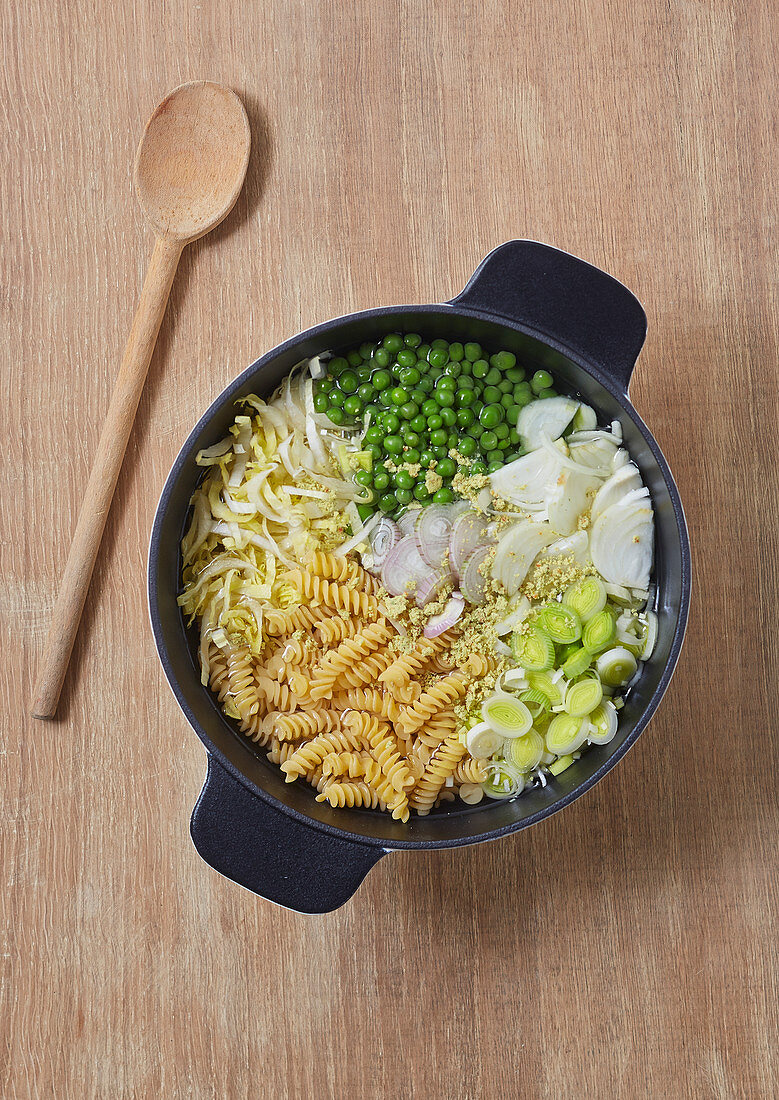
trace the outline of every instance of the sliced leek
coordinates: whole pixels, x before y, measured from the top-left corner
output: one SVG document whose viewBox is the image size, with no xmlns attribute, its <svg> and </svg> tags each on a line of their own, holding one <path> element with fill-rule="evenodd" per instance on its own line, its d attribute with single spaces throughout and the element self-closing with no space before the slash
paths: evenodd
<svg viewBox="0 0 779 1100">
<path fill-rule="evenodd" d="M 588 576 L 572 584 L 566 591 L 563 597 L 563 603 L 574 610 L 585 624 L 606 606 L 607 594 L 605 586 L 598 576 Z"/>
<path fill-rule="evenodd" d="M 568 768 L 574 763 L 574 757 L 571 755 L 563 755 L 557 759 L 554 763 L 550 764 L 549 770 L 551 774 L 556 776 L 560 774 Z"/>
<path fill-rule="evenodd" d="M 637 671 L 637 663 L 636 658 L 630 650 L 623 646 L 617 646 L 603 653 L 597 658 L 596 667 L 603 683 L 613 687 L 620 686 L 628 682 Z"/>
<path fill-rule="evenodd" d="M 485 721 L 475 725 L 468 730 L 466 740 L 466 746 L 471 756 L 475 759 L 487 759 L 500 750 L 503 744 L 503 737 L 496 732 Z"/>
<path fill-rule="evenodd" d="M 550 704 L 549 697 L 543 692 L 536 689 L 528 688 L 520 693 L 519 698 L 529 710 L 534 720 L 538 719 L 540 715 L 549 710 Z"/>
<path fill-rule="evenodd" d="M 581 675 L 589 668 L 592 660 L 592 654 L 582 646 L 575 649 L 575 651 L 569 655 L 563 664 L 563 669 L 565 676 L 569 679 L 574 679 Z"/>
<path fill-rule="evenodd" d="M 588 677 L 580 680 L 570 686 L 566 694 L 565 707 L 567 713 L 573 717 L 582 718 L 588 715 L 600 704 L 603 697 L 603 691 L 599 679 Z"/>
<path fill-rule="evenodd" d="M 517 738 L 523 736 L 531 729 L 533 722 L 533 717 L 528 707 L 521 700 L 502 692 L 497 692 L 484 701 L 482 708 L 482 715 L 485 722 L 497 733 L 506 738 Z"/>
<path fill-rule="evenodd" d="M 559 705 L 563 700 L 562 690 L 552 679 L 548 672 L 543 671 L 541 672 L 530 672 L 528 675 L 528 681 L 530 688 L 543 693 L 548 698 L 550 706 Z"/>
<path fill-rule="evenodd" d="M 646 614 L 646 629 L 641 656 L 642 660 L 648 660 L 651 656 L 654 650 L 656 644 L 658 632 L 658 620 L 657 615 L 649 610 Z"/>
<path fill-rule="evenodd" d="M 548 751 L 560 756 L 575 752 L 582 746 L 587 738 L 589 724 L 587 720 L 565 713 L 561 713 L 554 718 L 550 724 L 545 736 L 545 746 Z"/>
<path fill-rule="evenodd" d="M 488 765 L 489 778 L 482 785 L 482 789 L 487 796 L 494 799 L 504 799 L 514 797 L 523 791 L 525 780 L 522 774 L 516 766 L 506 761 L 498 761 Z"/>
<path fill-rule="evenodd" d="M 575 641 L 581 637 L 582 625 L 578 613 L 571 607 L 561 603 L 552 602 L 545 605 L 542 609 L 539 622 L 553 641 L 562 644 L 567 644 Z"/>
<path fill-rule="evenodd" d="M 591 618 L 584 626 L 582 633 L 582 644 L 591 653 L 596 654 L 608 648 L 611 644 L 615 635 L 615 624 L 613 616 L 608 609 L 604 609 Z"/>
<path fill-rule="evenodd" d="M 590 730 L 587 738 L 592 744 L 603 745 L 610 743 L 616 735 L 618 724 L 617 708 L 608 700 L 604 699 L 600 704 L 589 716 Z"/>
<path fill-rule="evenodd" d="M 542 672 L 552 668 L 555 661 L 554 643 L 548 633 L 536 627 L 529 627 L 523 632 L 518 632 L 512 635 L 511 646 L 515 658 L 527 671 Z"/>
<path fill-rule="evenodd" d="M 531 729 L 528 733 L 521 737 L 510 740 L 504 747 L 504 755 L 506 760 L 514 765 L 523 773 L 531 772 L 540 765 L 544 752 L 544 740 L 535 729 Z"/>
</svg>

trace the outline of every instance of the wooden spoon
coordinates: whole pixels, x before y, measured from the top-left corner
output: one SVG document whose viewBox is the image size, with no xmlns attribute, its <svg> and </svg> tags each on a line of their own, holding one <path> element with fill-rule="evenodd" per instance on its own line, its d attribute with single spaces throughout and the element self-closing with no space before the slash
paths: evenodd
<svg viewBox="0 0 779 1100">
<path fill-rule="evenodd" d="M 250 153 L 250 129 L 245 109 L 234 92 L 214 82 L 200 81 L 179 86 L 158 106 L 148 123 L 138 149 L 134 181 L 141 207 L 157 238 L 100 440 L 62 580 L 33 697 L 32 712 L 39 719 L 54 715 L 121 465 L 178 262 L 184 246 L 217 226 L 232 209 L 243 185 Z"/>
</svg>

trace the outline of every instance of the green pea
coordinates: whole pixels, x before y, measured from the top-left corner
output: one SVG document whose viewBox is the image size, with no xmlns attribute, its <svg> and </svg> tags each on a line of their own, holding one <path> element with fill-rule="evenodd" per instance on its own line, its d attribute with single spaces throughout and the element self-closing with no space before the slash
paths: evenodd
<svg viewBox="0 0 779 1100">
<path fill-rule="evenodd" d="M 369 383 L 366 382 L 359 386 L 357 393 L 359 397 L 364 403 L 368 403 L 372 401 L 375 395 L 374 387 Z"/>
<path fill-rule="evenodd" d="M 396 333 L 392 333 L 385 336 L 382 342 L 383 346 L 390 354 L 394 355 L 404 347 L 403 337 Z"/>
<path fill-rule="evenodd" d="M 484 382 L 486 386 L 497 387 L 503 377 L 501 373 L 497 368 L 491 367 L 485 377 Z"/>
<path fill-rule="evenodd" d="M 488 452 L 486 456 L 488 464 L 488 468 L 492 466 L 495 462 L 499 465 L 503 465 L 503 453 L 498 447 Z"/>
<path fill-rule="evenodd" d="M 384 436 L 384 432 L 379 426 L 372 426 L 365 432 L 364 441 L 366 444 L 375 443 L 380 443 Z"/>
<path fill-rule="evenodd" d="M 513 394 L 513 384 L 509 381 L 507 379 L 503 379 L 498 383 L 497 387 L 501 392 L 503 394 Z"/>
<path fill-rule="evenodd" d="M 333 379 L 328 377 L 323 378 L 318 380 L 317 387 L 318 392 L 325 394 L 331 392 L 334 387 L 335 383 Z"/>
<path fill-rule="evenodd" d="M 488 473 L 492 473 L 496 471 L 501 468 L 504 464 L 501 456 L 501 459 L 490 462 L 487 466 L 486 471 Z"/>
<path fill-rule="evenodd" d="M 451 430 L 447 438 L 447 446 L 449 450 L 456 449 L 459 439 L 459 437 L 456 432 L 451 432 Z"/>
<path fill-rule="evenodd" d="M 518 394 L 515 389 L 514 398 L 515 405 L 519 407 L 520 409 L 531 403 L 533 399 L 533 395 L 529 393 L 521 392 Z"/>
<path fill-rule="evenodd" d="M 420 459 L 420 453 L 414 446 L 404 451 L 404 460 L 410 464 L 418 463 Z"/>
<path fill-rule="evenodd" d="M 458 383 L 457 392 L 474 392 L 478 383 L 471 377 L 463 373 L 458 379 Z"/>
<path fill-rule="evenodd" d="M 313 399 L 314 410 L 318 413 L 322 413 L 326 412 L 330 404 L 327 394 L 321 393 L 317 393 Z"/>
<path fill-rule="evenodd" d="M 444 348 L 432 346 L 428 356 L 428 360 L 431 366 L 443 368 L 447 363 L 449 358 L 448 351 Z"/>
<path fill-rule="evenodd" d="M 340 375 L 339 382 L 340 388 L 347 394 L 355 393 L 359 385 L 359 380 L 356 374 L 352 370 L 347 370 Z"/>
<path fill-rule="evenodd" d="M 416 352 L 409 348 L 405 348 L 397 352 L 397 362 L 399 366 L 410 370 L 415 369 L 415 365 L 417 362 L 417 356 Z"/>
<path fill-rule="evenodd" d="M 394 493 L 388 492 L 380 497 L 378 504 L 380 509 L 385 513 L 393 512 L 397 507 L 397 499 Z"/>
<path fill-rule="evenodd" d="M 457 383 L 456 379 L 447 375 L 445 375 L 440 378 L 436 384 L 436 391 L 441 390 L 447 390 L 453 393 L 457 391 Z"/>
<path fill-rule="evenodd" d="M 521 407 L 514 403 L 506 407 L 506 418 L 507 422 L 513 425 L 516 425 Z"/>
<path fill-rule="evenodd" d="M 466 428 L 473 424 L 475 419 L 474 413 L 470 408 L 459 409 L 456 415 L 456 420 L 459 427 Z"/>
<path fill-rule="evenodd" d="M 440 415 L 436 414 L 427 418 L 427 426 L 432 431 L 439 429 L 443 426 L 443 421 Z"/>
<path fill-rule="evenodd" d="M 371 381 L 373 386 L 376 391 L 381 391 L 385 390 L 390 386 L 392 379 L 390 373 L 385 370 L 377 370 L 372 376 Z"/>
<path fill-rule="evenodd" d="M 419 407 L 414 401 L 409 401 L 400 406 L 400 415 L 404 420 L 409 421 L 416 417 L 419 411 Z"/>
<path fill-rule="evenodd" d="M 372 368 L 364 364 L 356 370 L 357 377 L 360 383 L 364 383 L 369 381 L 372 373 Z"/>
<path fill-rule="evenodd" d="M 438 405 L 442 407 L 450 407 L 454 405 L 455 399 L 454 393 L 448 390 L 443 390 L 437 387 L 434 393 L 434 398 Z"/>
<path fill-rule="evenodd" d="M 408 368 L 401 368 L 398 372 L 398 377 L 402 386 L 410 391 L 416 385 L 419 380 L 419 373 L 415 368 L 412 367 Z"/>
<path fill-rule="evenodd" d="M 401 469 L 394 474 L 393 480 L 396 487 L 407 489 L 413 488 L 414 480 L 410 474 L 405 470 Z"/>
<path fill-rule="evenodd" d="M 525 372 L 523 368 L 519 367 L 515 367 L 505 371 L 506 379 L 515 384 L 523 381 L 525 377 Z"/>
<path fill-rule="evenodd" d="M 395 496 L 398 504 L 403 506 L 408 504 L 413 499 L 413 495 L 411 489 L 399 488 L 395 490 Z"/>
<path fill-rule="evenodd" d="M 353 350 L 347 353 L 347 359 L 351 367 L 358 368 L 362 365 L 362 357 L 358 350 Z"/>
<path fill-rule="evenodd" d="M 415 499 L 421 502 L 428 500 L 430 494 L 423 482 L 419 482 L 414 486 L 413 495 Z"/>
<path fill-rule="evenodd" d="M 467 360 L 474 363 L 482 357 L 482 349 L 479 343 L 473 342 L 467 342 L 464 346 L 464 353 Z"/>
<path fill-rule="evenodd" d="M 511 393 L 504 393 L 501 399 L 500 403 L 506 412 L 506 416 L 508 417 L 509 412 L 514 406 L 514 401 L 513 392 Z"/>
<path fill-rule="evenodd" d="M 474 404 L 476 400 L 476 395 L 474 391 L 469 389 L 465 389 L 463 390 L 459 390 L 456 395 L 456 404 L 461 408 L 466 408 Z"/>
<path fill-rule="evenodd" d="M 346 398 L 343 405 L 344 412 L 351 417 L 357 418 L 361 416 L 364 407 L 362 402 L 358 396 L 355 394 Z"/>
<path fill-rule="evenodd" d="M 492 431 L 487 430 L 481 435 L 480 446 L 482 452 L 487 453 L 492 450 L 496 449 L 498 440 L 496 434 Z M 385 449 L 387 442 L 385 439 Z"/>
<path fill-rule="evenodd" d="M 392 389 L 392 401 L 394 405 L 399 407 L 408 402 L 409 398 L 409 392 L 404 388 L 399 386 Z"/>
<path fill-rule="evenodd" d="M 449 361 L 444 368 L 444 376 L 456 379 L 461 375 L 462 369 L 459 361 Z"/>
<path fill-rule="evenodd" d="M 386 412 L 383 417 L 383 426 L 386 434 L 397 432 L 400 426 L 400 420 L 396 413 L 392 412 Z"/>
<path fill-rule="evenodd" d="M 375 513 L 372 504 L 361 504 L 357 506 L 358 514 L 363 522 L 366 522 Z"/>
<path fill-rule="evenodd" d="M 476 421 L 469 427 L 468 432 L 471 437 L 477 440 L 479 440 L 485 429 Z"/>
<path fill-rule="evenodd" d="M 376 344 L 366 343 L 360 344 L 359 353 L 363 360 L 370 360 L 376 349 Z"/>
<path fill-rule="evenodd" d="M 440 367 L 430 367 L 428 375 L 435 383 L 443 376 L 443 369 Z"/>
<path fill-rule="evenodd" d="M 369 424 L 375 424 L 378 420 L 380 408 L 376 403 L 372 403 L 367 405 L 366 406 L 364 412 L 368 417 Z"/>
<path fill-rule="evenodd" d="M 518 457 L 520 457 L 520 452 L 510 449 L 505 451 L 503 457 L 503 461 L 504 465 L 515 460 Z"/>
<path fill-rule="evenodd" d="M 431 393 L 434 387 L 434 380 L 428 376 L 422 375 L 418 384 L 418 388 L 422 391 L 427 394 Z"/>
<path fill-rule="evenodd" d="M 471 362 L 466 359 L 460 362 L 461 370 L 461 379 L 466 378 L 470 378 L 472 371 L 472 366 Z"/>
<path fill-rule="evenodd" d="M 504 421 L 495 426 L 493 430 L 499 440 L 508 439 L 509 433 L 509 427 Z"/>
<path fill-rule="evenodd" d="M 447 458 L 448 453 L 448 449 L 445 444 L 440 446 L 434 446 L 433 451 L 436 461 Z"/>
<path fill-rule="evenodd" d="M 519 445 L 521 440 L 518 432 L 515 428 L 511 428 L 509 434 L 509 441 L 511 446 L 516 447 Z"/>
<path fill-rule="evenodd" d="M 338 425 L 342 425 L 346 419 L 346 415 L 341 407 L 332 407 L 328 409 L 327 414 L 332 423 Z"/>
<path fill-rule="evenodd" d="M 383 443 L 385 451 L 391 454 L 398 454 L 402 451 L 403 445 L 402 439 L 399 435 L 391 434 L 385 437 Z"/>
<path fill-rule="evenodd" d="M 435 456 L 432 450 L 426 449 L 421 452 L 419 460 L 423 468 L 429 468 L 435 461 Z"/>
<path fill-rule="evenodd" d="M 372 463 L 374 467 L 384 459 L 383 450 L 381 446 L 371 443 L 363 448 L 371 455 Z"/>
<path fill-rule="evenodd" d="M 493 429 L 503 421 L 504 415 L 504 411 L 502 406 L 498 404 L 487 404 L 482 407 L 479 414 L 479 421 L 486 429 Z"/>
<path fill-rule="evenodd" d="M 391 355 L 385 348 L 381 347 L 376 350 L 373 357 L 373 361 L 378 367 L 383 368 L 388 367 L 391 361 Z"/>
<path fill-rule="evenodd" d="M 410 399 L 421 406 L 427 398 L 427 394 L 421 387 L 417 386 L 411 390 Z"/>
<path fill-rule="evenodd" d="M 440 415 L 443 425 L 447 427 L 451 427 L 455 425 L 457 421 L 457 415 L 454 409 L 449 407 L 441 407 Z"/>
<path fill-rule="evenodd" d="M 454 476 L 457 470 L 456 464 L 452 459 L 447 457 L 439 461 L 436 468 L 437 473 L 444 478 L 450 478 Z"/>
<path fill-rule="evenodd" d="M 404 430 L 403 435 L 403 440 L 407 447 L 414 448 L 418 446 L 421 440 L 420 434 L 412 430 Z"/>
<path fill-rule="evenodd" d="M 466 457 L 469 457 L 473 455 L 477 449 L 477 443 L 471 436 L 463 436 L 458 442 L 458 449 L 461 454 Z"/>
<path fill-rule="evenodd" d="M 539 399 L 545 399 L 554 397 L 558 396 L 557 392 L 554 388 L 550 387 L 542 390 L 537 395 Z"/>
<path fill-rule="evenodd" d="M 516 363 L 516 357 L 511 351 L 501 350 L 489 360 L 501 371 L 506 371 L 515 367 Z"/>
<path fill-rule="evenodd" d="M 486 376 L 490 369 L 487 361 L 483 359 L 478 359 L 473 364 L 473 377 L 482 379 Z"/>
<path fill-rule="evenodd" d="M 481 460 L 476 460 L 471 464 L 470 473 L 473 475 L 484 475 L 487 471 L 487 465 Z"/>
<path fill-rule="evenodd" d="M 439 407 L 436 401 L 431 398 L 422 403 L 421 411 L 422 415 L 429 417 L 432 415 L 438 415 Z"/>
<path fill-rule="evenodd" d="M 449 351 L 450 361 L 459 362 L 464 358 L 464 349 L 462 343 L 458 342 L 452 342 L 449 346 Z"/>
<path fill-rule="evenodd" d="M 533 375 L 530 381 L 530 385 L 534 393 L 538 394 L 545 389 L 553 386 L 554 381 L 552 375 L 547 370 L 538 370 Z"/>
<path fill-rule="evenodd" d="M 347 370 L 349 366 L 347 359 L 341 356 L 332 358 L 328 365 L 328 373 L 334 377 L 338 377 L 342 372 Z"/>
<path fill-rule="evenodd" d="M 448 341 L 442 338 L 436 338 L 431 343 L 431 347 L 441 349 L 448 349 L 449 345 Z"/>
<path fill-rule="evenodd" d="M 418 348 L 421 343 L 421 336 L 415 333 L 409 333 L 404 336 L 404 343 L 406 347 L 413 348 Z"/>
<path fill-rule="evenodd" d="M 343 405 L 347 395 L 341 389 L 335 389 L 329 396 L 330 405 L 339 407 Z"/>
<path fill-rule="evenodd" d="M 436 491 L 432 498 L 434 503 L 441 504 L 451 503 L 454 499 L 454 495 L 451 489 L 443 487 Z"/>
<path fill-rule="evenodd" d="M 427 361 L 427 358 L 430 351 L 430 345 L 426 344 L 422 344 L 417 346 L 416 350 L 418 358 L 418 360 L 421 364 Z"/>
<path fill-rule="evenodd" d="M 354 482 L 362 486 L 372 487 L 373 483 L 373 477 L 371 472 L 360 469 L 354 475 Z"/>
<path fill-rule="evenodd" d="M 447 433 L 441 429 L 437 429 L 430 432 L 430 442 L 433 447 L 444 446 L 447 439 Z"/>
<path fill-rule="evenodd" d="M 486 404 L 492 404 L 499 403 L 502 395 L 499 389 L 495 386 L 485 386 L 483 394 L 483 399 Z"/>
</svg>

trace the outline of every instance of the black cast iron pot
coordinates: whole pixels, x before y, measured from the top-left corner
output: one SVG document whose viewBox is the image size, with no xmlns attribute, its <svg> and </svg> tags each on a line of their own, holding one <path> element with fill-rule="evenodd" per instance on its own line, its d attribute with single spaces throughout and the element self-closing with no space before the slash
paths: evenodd
<svg viewBox="0 0 779 1100">
<path fill-rule="evenodd" d="M 511 241 L 495 249 L 481 264 L 462 293 L 447 304 L 377 308 L 330 321 L 299 334 L 257 360 L 218 397 L 189 436 L 167 479 L 154 521 L 149 558 L 150 615 L 160 658 L 178 703 L 207 749 L 207 778 L 191 818 L 191 835 L 201 857 L 219 872 L 267 899 L 301 912 L 322 914 L 346 902 L 378 859 L 394 849 L 451 847 L 495 839 L 541 821 L 587 791 L 626 754 L 650 719 L 667 688 L 682 645 L 690 596 L 690 553 L 680 498 L 664 456 L 626 396 L 631 374 L 646 334 L 646 316 L 637 299 L 614 278 L 565 252 L 531 241 Z M 315 801 L 313 790 L 302 784 L 286 784 L 282 773 L 223 715 L 214 697 L 201 685 L 194 641 L 175 601 L 180 588 L 180 540 L 186 525 L 190 498 L 203 472 L 194 462 L 196 453 L 225 435 L 234 417 L 236 399 L 253 392 L 268 396 L 296 363 L 325 349 L 340 349 L 374 340 L 397 329 L 419 331 L 427 341 L 439 336 L 513 350 L 525 367 L 553 371 L 560 391 L 577 393 L 597 410 L 600 423 L 620 418 L 626 445 L 652 495 L 656 533 L 654 576 L 659 630 L 656 648 L 625 703 L 615 741 L 604 747 L 593 746 L 558 778 L 509 802 L 487 801 L 473 808 L 458 803 L 403 825 L 378 812 L 333 809 Z"/>
</svg>

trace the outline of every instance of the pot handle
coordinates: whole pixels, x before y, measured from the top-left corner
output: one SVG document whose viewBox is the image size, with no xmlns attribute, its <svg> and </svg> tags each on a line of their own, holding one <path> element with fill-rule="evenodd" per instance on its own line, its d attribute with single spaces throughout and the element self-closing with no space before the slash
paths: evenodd
<svg viewBox="0 0 779 1100">
<path fill-rule="evenodd" d="M 586 362 L 593 364 L 626 393 L 635 363 L 645 339 L 647 324 L 645 312 L 637 299 L 625 286 L 603 271 L 564 251 L 531 240 L 513 240 L 498 246 L 481 263 L 462 292 L 451 300 L 451 304 L 486 312 L 535 331 L 541 338 L 548 337 Z"/>
<path fill-rule="evenodd" d="M 300 822 L 276 809 L 246 788 L 209 755 L 206 780 L 192 814 L 190 830 L 195 847 L 203 860 L 221 874 L 266 899 L 295 911 L 310 914 L 326 913 L 338 908 L 352 896 L 375 863 L 386 853 L 384 849 L 338 838 Z"/>
</svg>

